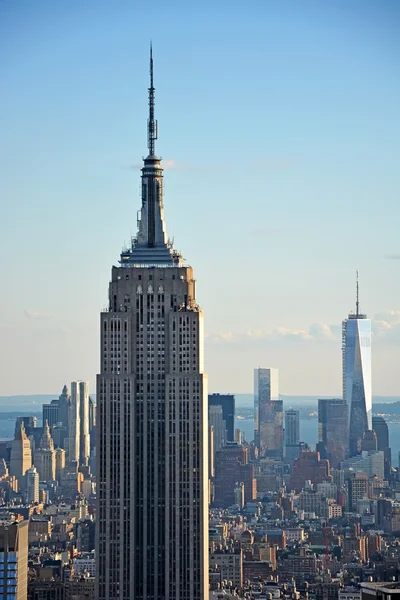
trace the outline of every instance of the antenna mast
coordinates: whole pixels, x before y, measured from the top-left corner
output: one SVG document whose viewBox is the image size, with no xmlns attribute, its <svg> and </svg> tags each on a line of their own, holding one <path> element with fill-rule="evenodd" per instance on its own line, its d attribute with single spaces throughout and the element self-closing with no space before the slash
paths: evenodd
<svg viewBox="0 0 400 600">
<path fill-rule="evenodd" d="M 357 269 L 356 274 L 356 316 L 358 319 L 359 313 L 359 273 Z"/>
<path fill-rule="evenodd" d="M 149 100 L 149 108 L 148 131 L 148 148 L 150 157 L 155 155 L 155 142 L 158 138 L 158 123 L 154 116 L 155 98 L 155 89 L 153 83 L 153 65 L 152 44 L 150 44 L 150 77 Z"/>
</svg>

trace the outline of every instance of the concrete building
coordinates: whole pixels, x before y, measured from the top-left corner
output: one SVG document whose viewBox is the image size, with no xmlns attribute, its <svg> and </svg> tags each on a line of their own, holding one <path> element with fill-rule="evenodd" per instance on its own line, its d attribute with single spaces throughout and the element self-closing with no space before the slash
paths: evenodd
<svg viewBox="0 0 400 600">
<path fill-rule="evenodd" d="M 32 465 L 32 456 L 30 440 L 28 438 L 25 431 L 21 425 L 15 436 L 15 438 L 12 443 L 11 450 L 9 473 L 17 478 L 19 489 L 24 490 L 26 486 L 25 479 L 25 475 L 28 469 L 30 469 Z"/>
<path fill-rule="evenodd" d="M 34 451 L 34 464 L 38 472 L 40 481 L 43 482 L 48 482 L 56 480 L 56 453 L 54 449 L 54 444 L 52 439 L 47 421 L 45 421 L 44 430 L 39 449 Z"/>
<path fill-rule="evenodd" d="M 168 239 L 165 227 L 162 190 L 163 180 L 161 161 L 155 154 L 156 126 L 154 116 L 154 89 L 151 74 L 149 129 L 149 152 L 142 169 L 142 205 L 137 236 L 121 254 L 119 267 L 112 267 L 108 309 L 101 314 L 101 371 L 97 381 L 97 461 L 96 600 L 143 598 L 171 600 L 208 600 L 208 425 L 206 381 L 203 372 L 203 314 L 196 300 L 194 273 Z"/>
<path fill-rule="evenodd" d="M 216 393 L 208 395 L 208 404 L 209 408 L 212 406 L 222 406 L 222 418 L 225 423 L 226 433 L 226 441 L 235 441 L 234 437 L 235 433 L 235 396 L 231 394 L 221 394 Z"/>
<path fill-rule="evenodd" d="M 66 432 L 66 438 L 69 434 L 69 425 L 71 417 L 71 399 L 68 388 L 64 385 L 61 395 L 59 396 L 58 407 L 58 415 L 59 421 L 64 428 L 65 426 Z"/>
<path fill-rule="evenodd" d="M 346 477 L 346 484 L 348 492 L 347 499 L 348 497 L 348 504 L 347 509 L 350 511 L 355 511 L 357 507 L 357 502 L 361 499 L 368 498 L 368 494 L 369 488 L 368 474 L 363 472 L 347 472 Z"/>
<path fill-rule="evenodd" d="M 254 465 L 249 463 L 248 454 L 248 447 L 232 442 L 230 442 L 216 453 L 214 486 L 215 492 L 214 505 L 226 508 L 235 504 L 235 490 L 240 483 L 243 483 L 244 489 L 244 499 L 245 503 L 255 500 L 257 496 L 256 485 L 256 480 L 254 476 Z"/>
<path fill-rule="evenodd" d="M 62 475 L 66 465 L 66 455 L 65 450 L 61 448 L 57 448 L 55 452 L 55 459 L 56 463 L 55 472 L 55 477 L 58 482 L 62 481 L 61 480 Z"/>
<path fill-rule="evenodd" d="M 82 381 L 75 381 L 71 383 L 71 407 L 69 429 L 69 455 L 68 459 L 70 463 L 76 463 L 86 466 L 89 460 L 90 454 L 89 412 L 89 386 L 88 382 Z"/>
<path fill-rule="evenodd" d="M 0 521 L 0 587 L 3 591 L 0 593 L 0 597 L 9 600 L 27 600 L 28 566 L 28 521 Z"/>
<path fill-rule="evenodd" d="M 221 580 L 227 580 L 228 582 L 232 582 L 232 586 L 235 587 L 242 588 L 243 584 L 243 553 L 241 549 L 229 549 L 221 548 L 220 550 L 211 553 L 209 561 L 211 569 L 218 570 L 221 575 Z"/>
<path fill-rule="evenodd" d="M 28 504 L 37 503 L 39 502 L 39 475 L 35 467 L 33 465 L 26 473 L 26 499 Z"/>
<path fill-rule="evenodd" d="M 360 313 L 359 308 L 358 279 L 357 274 L 357 288 L 356 313 L 350 313 L 348 317 L 342 324 L 342 349 L 343 371 L 343 398 L 349 407 L 349 443 L 350 457 L 358 454 L 361 450 L 361 443 L 365 432 L 372 429 L 372 395 L 371 372 L 371 322 L 365 314 Z"/>
<path fill-rule="evenodd" d="M 400 600 L 400 582 L 396 581 L 389 582 L 369 582 L 360 584 L 361 588 L 361 600 Z"/>
<path fill-rule="evenodd" d="M 268 368 L 258 368 L 254 370 L 254 407 L 255 429 L 255 442 L 260 452 L 260 456 L 271 455 L 282 456 L 283 446 L 283 404 L 279 397 L 279 392 L 278 369 Z"/>
<path fill-rule="evenodd" d="M 329 482 L 333 479 L 330 474 L 330 468 L 329 461 L 320 458 L 319 452 L 309 451 L 302 451 L 298 459 L 293 462 L 292 474 L 289 480 L 289 485 L 290 489 L 300 493 L 305 486 L 306 482 L 310 481 L 314 485 L 327 481 Z"/>
<path fill-rule="evenodd" d="M 370 478 L 375 476 L 382 481 L 384 480 L 384 452 L 380 451 L 362 451 L 361 454 L 352 457 L 343 461 L 342 468 L 345 472 L 349 470 L 356 472 L 366 472 Z"/>
</svg>

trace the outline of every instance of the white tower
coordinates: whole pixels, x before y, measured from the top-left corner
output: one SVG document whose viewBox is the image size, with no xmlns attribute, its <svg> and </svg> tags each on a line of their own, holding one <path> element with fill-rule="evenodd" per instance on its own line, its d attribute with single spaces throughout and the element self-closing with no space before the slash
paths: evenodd
<svg viewBox="0 0 400 600">
<path fill-rule="evenodd" d="M 26 475 L 26 496 L 28 504 L 35 503 L 39 503 L 39 474 L 34 466 L 27 470 Z"/>
</svg>

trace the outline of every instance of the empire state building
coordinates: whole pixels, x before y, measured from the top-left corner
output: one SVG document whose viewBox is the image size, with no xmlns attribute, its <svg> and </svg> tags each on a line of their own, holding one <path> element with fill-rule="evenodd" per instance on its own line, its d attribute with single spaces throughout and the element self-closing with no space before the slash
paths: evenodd
<svg viewBox="0 0 400 600">
<path fill-rule="evenodd" d="M 101 600 L 206 600 L 208 596 L 208 482 L 206 377 L 203 373 L 203 314 L 196 301 L 194 273 L 167 238 L 163 204 L 163 172 L 160 159 L 156 155 L 157 123 L 154 114 L 153 61 L 150 53 L 150 77 L 148 133 L 148 153 L 142 169 L 142 201 L 137 237 L 132 240 L 131 247 L 122 251 L 118 266 L 112 267 L 108 310 L 101 313 L 101 370 L 97 380 L 97 418 L 98 440 L 97 456 L 96 599 Z"/>
</svg>

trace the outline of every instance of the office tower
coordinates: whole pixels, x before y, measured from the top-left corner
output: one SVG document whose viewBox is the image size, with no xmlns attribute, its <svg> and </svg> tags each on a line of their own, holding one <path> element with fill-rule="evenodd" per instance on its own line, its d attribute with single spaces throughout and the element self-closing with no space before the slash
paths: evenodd
<svg viewBox="0 0 400 600">
<path fill-rule="evenodd" d="M 214 476 L 214 461 L 215 457 L 214 448 L 214 429 L 213 425 L 209 424 L 209 439 L 208 437 L 209 444 L 208 449 L 209 471 L 209 477 L 211 480 Z"/>
<path fill-rule="evenodd" d="M 300 447 L 300 411 L 292 408 L 285 411 L 285 429 L 284 433 L 285 441 L 285 455 L 289 460 L 295 459 L 299 457 Z"/>
<path fill-rule="evenodd" d="M 350 313 L 348 317 L 342 324 L 342 351 L 343 373 L 343 398 L 349 407 L 349 445 L 350 457 L 361 451 L 361 441 L 365 432 L 372 429 L 372 401 L 371 378 L 371 322 L 365 314 L 361 314 L 359 310 L 359 297 L 358 274 L 357 275 L 356 313 Z"/>
<path fill-rule="evenodd" d="M 350 470 L 346 476 L 346 484 L 347 490 L 348 504 L 347 509 L 350 511 L 355 511 L 357 507 L 357 501 L 366 498 L 368 498 L 369 490 L 368 474 L 364 472 L 351 472 Z"/>
<path fill-rule="evenodd" d="M 56 480 L 56 454 L 54 448 L 54 444 L 47 421 L 44 423 L 44 430 L 39 449 L 35 450 L 34 455 L 34 464 L 38 472 L 40 481 L 43 482 L 48 482 Z"/>
<path fill-rule="evenodd" d="M 43 404 L 42 409 L 42 423 L 48 422 L 50 428 L 56 425 L 59 421 L 59 399 L 53 399 L 49 404 Z"/>
<path fill-rule="evenodd" d="M 309 481 L 315 486 L 319 483 L 332 480 L 329 461 L 325 459 L 321 459 L 319 452 L 309 451 L 303 451 L 300 454 L 298 459 L 294 460 L 292 468 L 292 474 L 289 481 L 289 488 L 298 493 L 304 488 L 307 481 Z"/>
<path fill-rule="evenodd" d="M 10 465 L 10 475 L 15 476 L 18 481 L 18 486 L 20 490 L 25 489 L 25 475 L 27 471 L 32 465 L 32 457 L 30 440 L 28 438 L 22 426 L 21 425 L 16 434 L 15 438 L 12 442 L 11 448 Z"/>
<path fill-rule="evenodd" d="M 234 441 L 234 430 L 235 408 L 235 396 L 230 394 L 218 394 L 214 393 L 208 395 L 208 406 L 221 406 L 222 410 L 223 420 L 225 421 L 226 429 L 226 441 Z"/>
<path fill-rule="evenodd" d="M 389 477 L 391 470 L 391 451 L 389 439 L 389 431 L 388 426 L 385 420 L 382 416 L 372 416 L 372 427 L 376 434 L 377 440 L 377 449 L 384 452 L 385 460 L 385 478 Z"/>
<path fill-rule="evenodd" d="M 153 61 L 151 57 L 150 112 L 148 126 L 149 153 L 142 169 L 142 205 L 137 235 L 129 248 L 122 251 L 119 267 L 112 267 L 108 310 L 101 314 L 101 371 L 97 381 L 97 520 L 96 537 L 97 599 L 144 600 L 208 600 L 208 435 L 206 381 L 203 372 L 203 317 L 195 296 L 195 281 L 193 272 L 167 238 L 163 205 L 163 172 L 160 159 L 155 155 L 156 123 L 154 117 Z"/>
<path fill-rule="evenodd" d="M 81 383 L 77 381 L 71 383 L 71 407 L 69 425 L 69 430 L 68 457 L 69 463 L 75 463 L 79 464 L 80 452 L 80 392 L 79 383 Z"/>
<path fill-rule="evenodd" d="M 370 478 L 377 477 L 380 481 L 384 481 L 384 455 L 383 451 L 372 450 L 368 451 L 362 451 L 361 453 L 349 458 L 345 459 L 342 464 L 342 468 L 345 472 L 350 471 L 367 473 Z"/>
<path fill-rule="evenodd" d="M 32 430 L 36 429 L 37 425 L 37 418 L 34 416 L 20 416 L 22 417 L 17 417 L 16 422 L 15 429 L 15 433 L 14 437 L 17 437 L 16 436 L 19 431 L 21 426 L 22 426 L 28 438 L 32 434 Z"/>
<path fill-rule="evenodd" d="M 214 506 L 226 508 L 235 504 L 235 490 L 240 482 L 244 484 L 244 498 L 245 502 L 250 502 L 257 498 L 256 487 L 256 481 L 254 475 L 254 465 L 249 462 L 249 454 L 248 447 L 233 442 L 229 442 L 216 453 L 215 466 L 215 477 L 214 481 L 215 491 Z"/>
<path fill-rule="evenodd" d="M 213 427 L 213 440 L 214 460 L 215 458 L 215 453 L 218 451 L 226 444 L 227 438 L 226 424 L 223 418 L 223 411 L 222 406 L 218 405 L 209 405 L 208 410 L 208 421 L 209 425 Z"/>
<path fill-rule="evenodd" d="M 26 498 L 28 504 L 33 503 L 39 503 L 39 475 L 35 467 L 33 465 L 26 473 Z"/>
<path fill-rule="evenodd" d="M 62 425 L 62 426 L 66 428 L 66 437 L 68 437 L 68 432 L 69 424 L 71 416 L 71 398 L 69 394 L 69 391 L 66 385 L 64 385 L 61 395 L 59 396 L 58 407 L 58 415 L 59 421 Z"/>
<path fill-rule="evenodd" d="M 89 434 L 91 434 L 92 430 L 95 428 L 96 424 L 96 404 L 93 399 L 89 396 Z"/>
<path fill-rule="evenodd" d="M 348 453 L 348 406 L 343 399 L 331 398 L 333 399 L 318 399 L 318 448 L 323 458 L 327 458 L 333 468 L 338 468 L 340 464 L 346 457 Z"/>
<path fill-rule="evenodd" d="M 28 521 L 2 521 L 0 524 L 0 563 L 1 567 L 0 572 L 0 598 L 10 600 L 27 600 L 28 571 Z"/>
<path fill-rule="evenodd" d="M 87 466 L 90 455 L 90 410 L 89 387 L 88 382 L 79 381 L 80 399 L 80 464 Z"/>
<path fill-rule="evenodd" d="M 375 451 L 378 449 L 377 446 L 377 437 L 375 431 L 371 430 L 367 430 L 363 435 L 361 442 L 361 451 L 368 451 L 372 450 Z"/>
<path fill-rule="evenodd" d="M 65 450 L 61 448 L 57 448 L 55 452 L 56 470 L 56 480 L 60 483 L 63 472 L 65 468 L 66 464 Z"/>
<path fill-rule="evenodd" d="M 254 391 L 255 425 L 255 442 L 259 450 L 260 456 L 281 456 L 283 448 L 283 403 L 279 398 L 278 369 L 266 368 L 258 368 L 254 370 Z"/>
<path fill-rule="evenodd" d="M 71 383 L 71 406 L 69 428 L 69 462 L 87 465 L 90 454 L 89 414 L 89 394 L 88 383 L 83 381 L 75 381 Z"/>
</svg>

